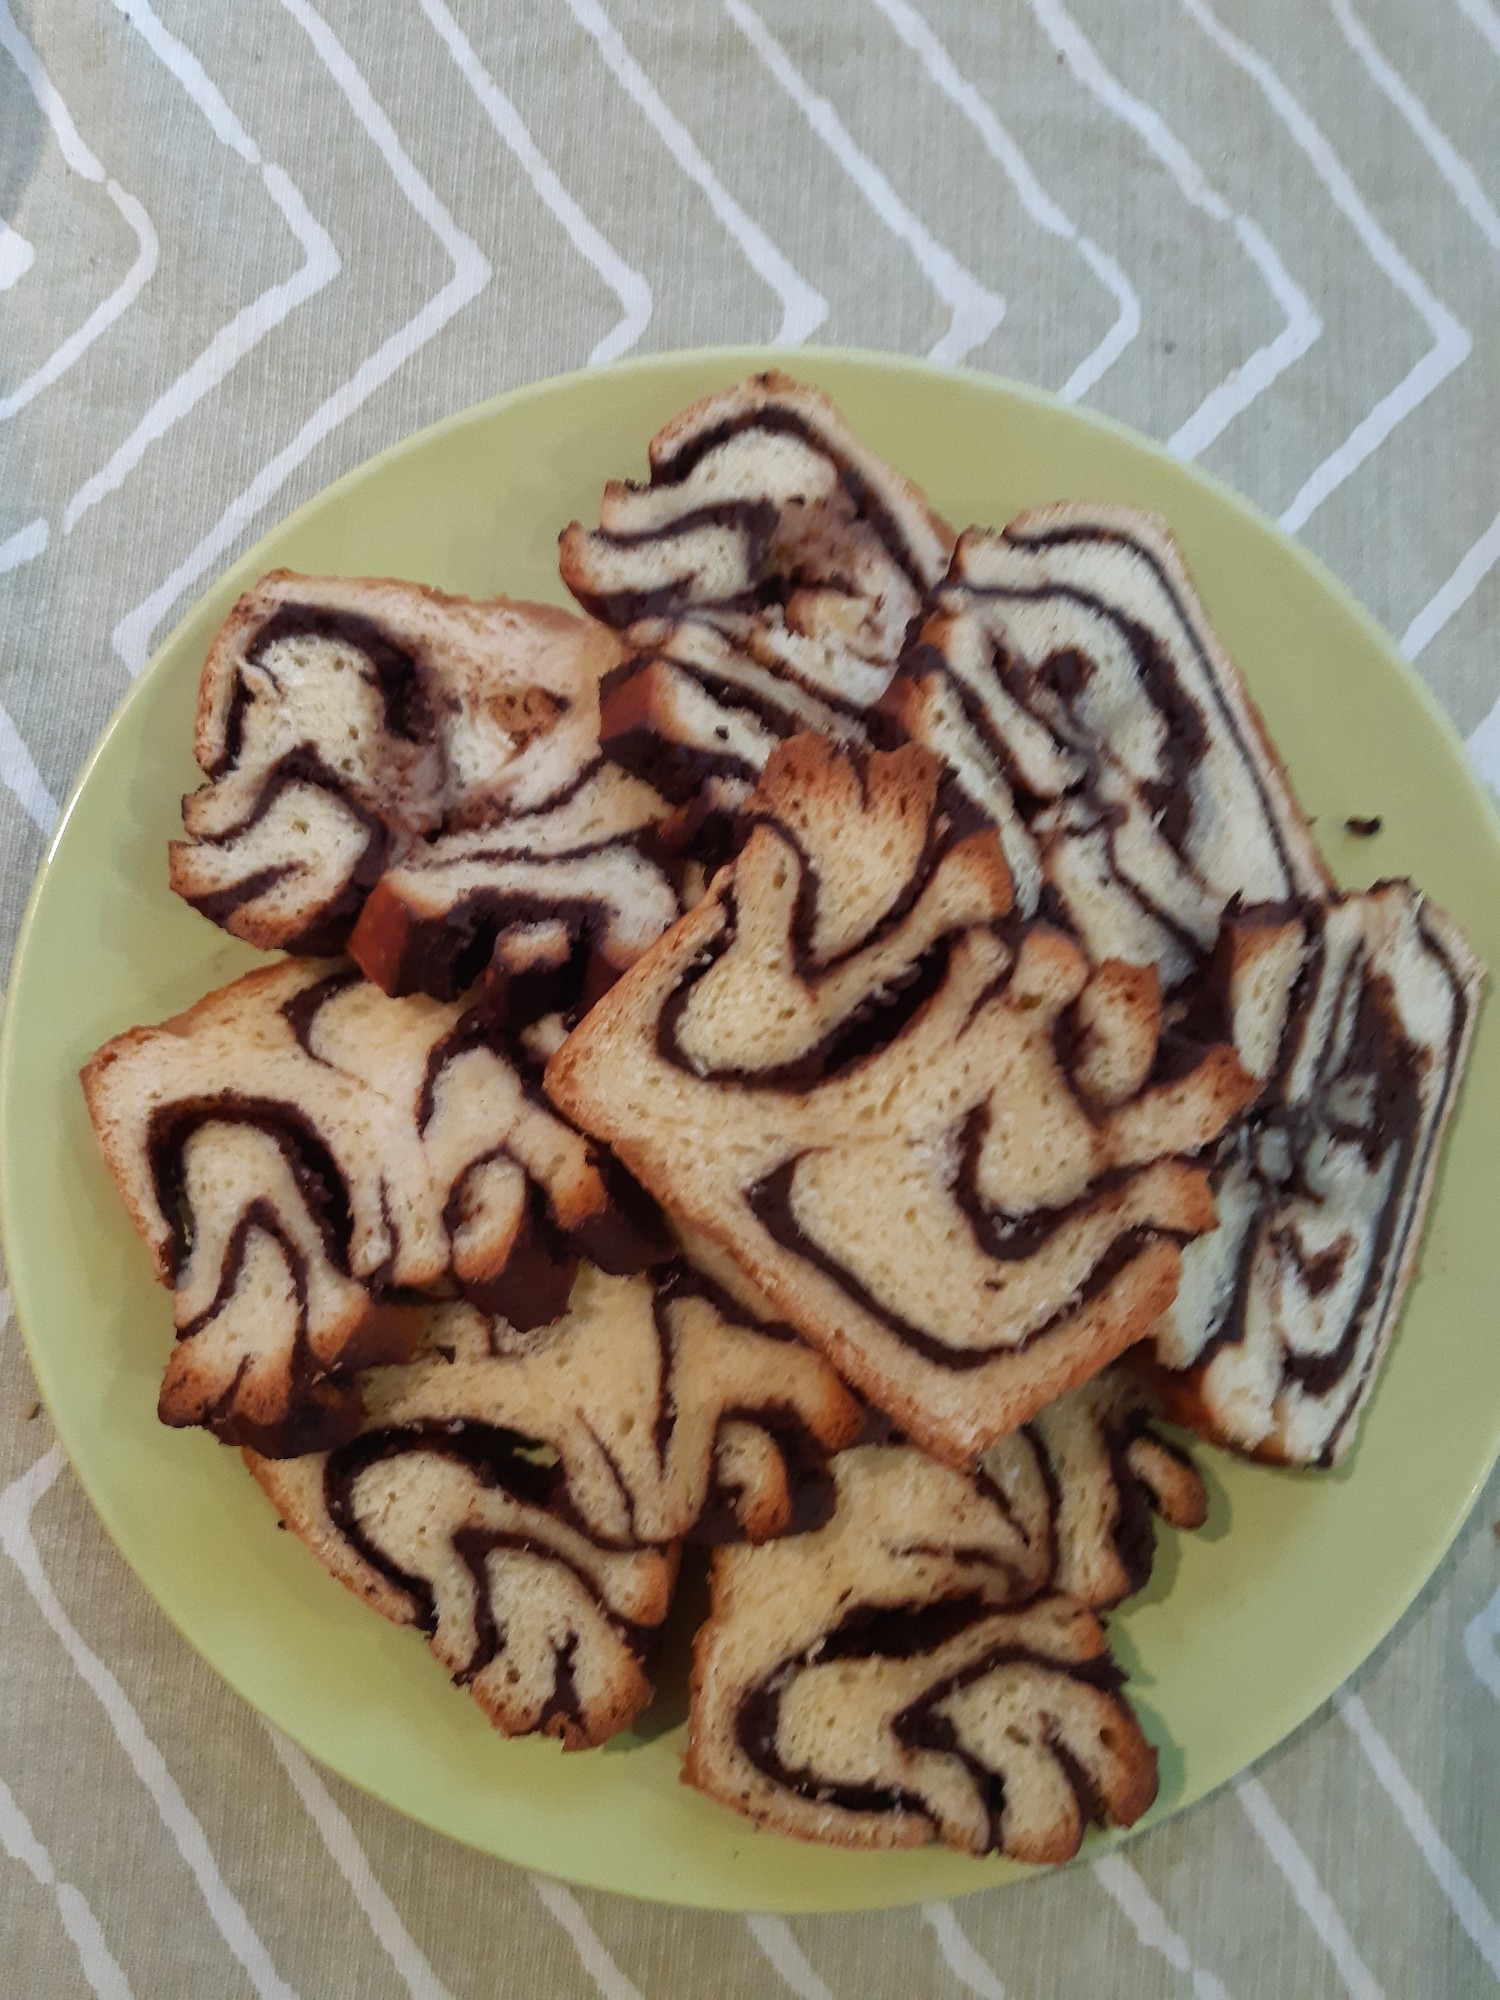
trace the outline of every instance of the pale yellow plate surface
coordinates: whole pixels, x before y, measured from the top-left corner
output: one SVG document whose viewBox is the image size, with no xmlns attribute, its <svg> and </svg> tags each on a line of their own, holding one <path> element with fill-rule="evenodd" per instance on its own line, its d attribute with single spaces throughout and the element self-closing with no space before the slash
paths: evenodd
<svg viewBox="0 0 1500 2000">
<path fill-rule="evenodd" d="M 273 531 L 202 600 L 140 678 L 87 766 L 41 875 L 17 955 L 1 1050 L 4 1236 L 13 1292 L 39 1383 L 63 1441 L 110 1534 L 169 1617 L 236 1689 L 327 1765 L 411 1815 L 496 1855 L 584 1883 L 691 1905 L 805 1910 L 889 1904 L 976 1889 L 1019 1871 L 938 1852 L 851 1856 L 761 1834 L 679 1784 L 680 1690 L 657 1720 L 601 1751 L 566 1758 L 550 1745 L 499 1740 L 411 1634 L 385 1625 L 334 1584 L 274 1521 L 232 1451 L 158 1427 L 153 1412 L 170 1316 L 95 1151 L 75 1072 L 109 1034 L 174 1012 L 254 959 L 168 894 L 164 857 L 181 793 L 195 781 L 189 739 L 196 681 L 209 637 L 237 593 L 266 568 L 398 575 L 461 591 L 564 599 L 555 572 L 556 533 L 570 518 L 592 519 L 606 477 L 640 475 L 651 431 L 691 399 L 772 360 L 761 352 L 658 359 L 541 385 L 449 420 L 353 472 Z M 1500 1228 L 1500 1009 L 1483 1018 L 1414 1292 L 1351 1463 L 1334 1476 L 1280 1474 L 1205 1453 L 1215 1501 L 1206 1533 L 1165 1537 L 1152 1587 L 1111 1623 L 1147 1727 L 1162 1750 L 1158 1818 L 1202 1796 L 1265 1751 L 1325 1699 L 1397 1619 L 1442 1555 L 1492 1464 L 1500 1421 Z M 923 484 L 950 520 L 1001 524 L 1018 509 L 1068 495 L 1119 500 L 1159 510 L 1179 535 L 1213 620 L 1259 701 L 1336 873 L 1349 884 L 1408 873 L 1458 917 L 1488 965 L 1500 965 L 1500 844 L 1495 816 L 1452 733 L 1379 630 L 1323 572 L 1250 508 L 1131 435 L 1028 391 L 893 360 L 809 352 L 794 367 L 832 391 L 863 438 Z M 1379 814 L 1376 839 L 1349 837 L 1345 817 Z"/>
</svg>

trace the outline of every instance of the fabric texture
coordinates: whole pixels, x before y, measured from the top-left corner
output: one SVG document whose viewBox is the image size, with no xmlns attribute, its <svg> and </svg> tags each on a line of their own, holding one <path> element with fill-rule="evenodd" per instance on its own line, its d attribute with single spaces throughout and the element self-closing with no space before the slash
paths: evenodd
<svg viewBox="0 0 1500 2000">
<path fill-rule="evenodd" d="M 1491 780 L 1499 784 L 1500 14 L 1490 0 L 675 0 L 241 0 L 0 0 L 0 937 L 7 952 L 60 801 L 131 677 L 205 584 L 283 513 L 391 440 L 500 389 L 619 354 L 743 340 L 817 341 L 937 354 L 1052 387 L 1170 442 L 1295 530 L 1397 636 Z M 1198 1996 L 1480 1995 L 1500 1980 L 1500 1486 L 1492 1485 L 1414 1609 L 1336 1700 L 1241 1781 L 1102 1862 L 940 1906 L 790 1921 L 683 1913 L 566 1889 L 446 1843 L 322 1772 L 259 1721 L 176 1636 L 113 1551 L 53 1443 L 12 1322 L 0 1344 L 0 1987 L 28 1998 L 238 1995 L 675 2000 L 675 1996 Z"/>
</svg>

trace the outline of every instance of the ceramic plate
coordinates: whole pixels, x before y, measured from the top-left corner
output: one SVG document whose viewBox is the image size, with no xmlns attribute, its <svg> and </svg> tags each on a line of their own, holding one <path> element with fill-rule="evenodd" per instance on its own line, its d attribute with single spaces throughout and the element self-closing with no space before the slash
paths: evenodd
<svg viewBox="0 0 1500 2000">
<path fill-rule="evenodd" d="M 195 689 L 209 637 L 238 593 L 266 568 L 403 576 L 461 592 L 564 600 L 555 569 L 557 531 L 573 517 L 592 520 L 605 478 L 641 474 L 649 435 L 682 405 L 772 359 L 755 351 L 658 358 L 526 388 L 436 426 L 354 471 L 276 528 L 199 602 L 140 678 L 90 760 L 53 843 L 20 938 L 1 1049 L 4 1235 L 15 1302 L 43 1394 L 85 1487 L 124 1556 L 184 1635 L 243 1696 L 333 1770 L 430 1826 L 507 1859 L 590 1885 L 691 1905 L 797 1910 L 886 1905 L 980 1888 L 1020 1871 L 943 1852 L 860 1856 L 765 1835 L 680 1785 L 681 1675 L 639 1727 L 601 1751 L 565 1757 L 551 1743 L 502 1741 L 434 1665 L 417 1635 L 382 1623 L 330 1580 L 273 1518 L 234 1454 L 199 1433 L 169 1433 L 153 1415 L 170 1316 L 92 1142 L 76 1070 L 116 1030 L 175 1012 L 255 959 L 167 892 L 164 849 L 195 773 L 189 750 Z M 1204 1533 L 1164 1539 L 1152 1586 L 1109 1622 L 1162 1768 L 1156 1820 L 1196 1800 L 1262 1754 L 1322 1702 L 1398 1618 L 1445 1551 L 1492 1463 L 1500 1421 L 1500 1344 L 1492 1335 L 1500 1262 L 1492 1192 L 1500 1182 L 1500 1008 L 1490 1005 L 1480 1029 L 1405 1321 L 1350 1461 L 1334 1475 L 1280 1473 L 1204 1453 L 1214 1504 Z M 922 484 L 952 521 L 1002 524 L 1018 509 L 1069 496 L 1127 501 L 1162 513 L 1180 538 L 1210 615 L 1259 702 L 1336 875 L 1348 885 L 1408 873 L 1458 917 L 1485 961 L 1500 967 L 1500 828 L 1455 736 L 1380 630 L 1316 564 L 1243 502 L 1126 431 L 1018 387 L 889 359 L 808 352 L 795 368 L 833 393 L 862 438 Z M 1346 817 L 1381 818 L 1376 838 L 1349 836 Z"/>
</svg>

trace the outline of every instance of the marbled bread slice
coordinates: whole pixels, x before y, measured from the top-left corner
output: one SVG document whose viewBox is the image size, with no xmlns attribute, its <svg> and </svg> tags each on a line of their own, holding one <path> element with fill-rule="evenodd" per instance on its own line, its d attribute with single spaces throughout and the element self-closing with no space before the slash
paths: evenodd
<svg viewBox="0 0 1500 2000">
<path fill-rule="evenodd" d="M 826 1456 L 851 1441 L 863 1414 L 819 1355 L 741 1312 L 685 1266 L 668 1265 L 649 1277 L 611 1277 L 585 1265 L 563 1321 L 526 1334 L 460 1303 L 427 1307 L 421 1349 L 407 1365 L 373 1370 L 364 1378 L 360 1434 L 327 1453 L 275 1460 L 247 1451 L 249 1467 L 285 1522 L 331 1572 L 386 1617 L 423 1628 L 436 1655 L 507 1734 L 544 1730 L 579 1748 L 623 1729 L 649 1700 L 648 1656 L 669 1601 L 681 1537 L 759 1541 L 827 1516 L 832 1504 Z"/>
<path fill-rule="evenodd" d="M 598 530 L 571 523 L 560 539 L 563 581 L 591 615 L 647 644 L 679 617 L 708 619 L 757 657 L 833 701 L 861 705 L 879 696 L 911 622 L 944 572 L 954 538 L 915 486 L 860 443 L 826 394 L 782 374 L 766 372 L 704 398 L 667 424 L 650 442 L 650 484 L 609 483 L 602 498 Z"/>
<path fill-rule="evenodd" d="M 525 1438 L 478 1424 L 375 1429 L 329 1453 L 283 1460 L 245 1454 L 254 1476 L 282 1520 L 337 1579 L 390 1621 L 419 1628 L 444 1671 L 470 1692 L 495 1727 L 507 1735 L 548 1734 L 571 1750 L 600 1744 L 628 1726 L 652 1699 L 649 1659 L 670 1602 L 679 1559 L 676 1547 L 611 1547 L 551 1510 L 551 1476 Z"/>
<path fill-rule="evenodd" d="M 973 528 L 961 536 L 935 608 L 881 705 L 888 722 L 942 754 L 950 766 L 954 809 L 992 821 L 1001 831 L 1025 913 L 1047 901 L 1095 956 L 1156 964 L 1168 989 L 1180 983 L 1213 947 L 1226 907 L 1323 894 L 1331 882 L 1279 760 L 1236 669 L 1211 631 L 1171 531 L 1157 518 L 1120 506 L 1067 501 L 1020 515 L 1001 532 Z"/>
<path fill-rule="evenodd" d="M 685 1778 L 708 1795 L 783 1834 L 853 1848 L 913 1847 L 937 1841 L 974 1854 L 997 1851 L 1028 1862 L 1062 1863 L 1077 1853 L 1087 1823 L 1132 1825 L 1156 1795 L 1156 1755 L 1120 1692 L 1122 1680 L 1092 1612 L 1059 1594 L 1037 1595 L 1028 1544 L 992 1491 L 904 1446 L 859 1446 L 835 1459 L 836 1511 L 823 1529 L 757 1548 L 715 1552 L 710 1616 L 695 1639 Z"/>
<path fill-rule="evenodd" d="M 177 1340 L 164 1380 L 159 1413 L 168 1424 L 204 1424 L 225 1440 L 293 1454 L 346 1431 L 358 1416 L 350 1371 L 409 1348 L 413 1330 L 401 1308 L 415 1294 L 454 1289 L 526 1326 L 561 1315 L 581 1253 L 616 1269 L 640 1269 L 666 1247 L 647 1203 L 601 1150 L 558 1118 L 485 1017 L 466 1002 L 388 999 L 345 964 L 295 959 L 251 973 L 169 1021 L 116 1036 L 84 1066 L 83 1085 L 102 1151 L 161 1282 L 173 1290 Z"/>
<path fill-rule="evenodd" d="M 393 580 L 316 578 L 275 571 L 239 599 L 209 650 L 200 689 L 194 750 L 207 782 L 183 801 L 185 837 L 170 846 L 171 886 L 213 921 L 258 947 L 322 955 L 350 945 L 371 976 L 392 991 L 425 990 L 450 999 L 477 975 L 498 938 L 529 965 L 541 925 L 550 984 L 536 991 L 544 1010 L 560 984 L 607 983 L 633 928 L 649 933 L 677 912 L 675 883 L 656 857 L 650 831 L 667 805 L 600 766 L 598 684 L 621 650 L 605 628 L 543 605 L 459 598 Z M 440 884 L 457 897 L 452 948 L 404 949 L 399 883 L 362 925 L 361 913 L 390 870 L 424 870 L 433 844 L 454 840 L 468 864 L 459 875 L 428 872 L 419 905 L 431 933 Z M 513 857 L 524 848 L 548 858 L 519 879 Z"/>
<path fill-rule="evenodd" d="M 784 375 L 767 373 L 711 395 L 673 420 L 651 441 L 649 486 L 613 483 L 606 489 L 597 531 L 572 523 L 561 539 L 562 576 L 582 605 L 626 634 L 630 655 L 604 679 L 601 728 L 607 754 L 678 803 L 695 799 L 717 825 L 738 808 L 777 740 L 809 728 L 843 741 L 862 741 L 867 712 L 887 686 L 909 627 L 944 573 L 954 538 L 917 489 L 859 442 L 827 396 Z"/>
<path fill-rule="evenodd" d="M 549 1327 L 522 1331 L 460 1303 L 429 1308 L 421 1362 L 376 1377 L 382 1423 L 430 1425 L 481 1421 L 519 1432 L 545 1447 L 572 1516 L 604 1542 L 662 1544 L 697 1535 L 758 1540 L 786 1531 L 799 1500 L 815 1509 L 825 1495 L 814 1492 L 829 1454 L 848 1444 L 860 1429 L 864 1413 L 823 1358 L 780 1326 L 756 1319 L 700 1274 L 675 1261 L 643 1275 L 611 1276 L 586 1263 L 577 1276 L 566 1314 Z"/>
<path fill-rule="evenodd" d="M 1205 1050 L 1185 1073 L 1154 1083 L 1152 996 L 1100 969 L 1110 995 L 1071 1033 L 1095 972 L 1076 943 L 1046 926 L 1011 924 L 1009 877 L 993 830 L 953 840 L 937 806 L 939 760 L 915 745 L 890 754 L 846 754 L 809 735 L 779 748 L 747 808 L 751 838 L 703 899 L 606 995 L 547 1065 L 546 1090 L 568 1117 L 605 1139 L 675 1217 L 717 1241 L 784 1315 L 905 1432 L 935 1453 L 962 1464 L 1148 1333 L 1176 1290 L 1180 1244 L 1213 1225 L 1207 1175 L 1189 1157 L 1210 1146 L 1258 1088 L 1226 1044 Z M 1106 1046 L 1129 1086 L 1102 1110 L 1087 1102 L 1068 1069 Z"/>
<path fill-rule="evenodd" d="M 1277 1462 L 1333 1465 L 1349 1450 L 1401 1311 L 1482 994 L 1484 972 L 1455 925 L 1407 882 L 1393 881 L 1304 905 L 1249 911 L 1229 927 L 1209 992 L 1248 1065 L 1268 1077 L 1269 1087 L 1247 1123 L 1223 1142 L 1213 1166 L 1220 1225 L 1184 1250 L 1182 1286 L 1155 1339 L 1173 1412 L 1219 1440 Z"/>
<path fill-rule="evenodd" d="M 572 789 L 536 812 L 516 812 L 490 826 L 440 834 L 393 855 L 360 912 L 348 949 L 370 979 L 391 995 L 420 992 L 450 999 L 484 975 L 487 1003 L 500 1019 L 519 1027 L 556 1010 L 583 1010 L 679 915 L 681 868 L 666 862 L 655 834 L 666 808 L 656 792 L 609 763 L 595 762 Z"/>
</svg>

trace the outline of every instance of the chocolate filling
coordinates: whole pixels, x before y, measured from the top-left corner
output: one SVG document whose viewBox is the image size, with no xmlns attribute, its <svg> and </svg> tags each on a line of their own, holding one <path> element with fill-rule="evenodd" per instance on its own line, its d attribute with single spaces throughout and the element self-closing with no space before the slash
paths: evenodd
<svg viewBox="0 0 1500 2000">
<path fill-rule="evenodd" d="M 434 717 L 419 662 L 411 652 L 396 644 L 376 622 L 360 614 L 317 605 L 289 603 L 280 606 L 261 626 L 246 657 L 253 663 L 260 663 L 276 643 L 304 637 L 339 643 L 363 656 L 381 692 L 387 728 L 392 735 L 413 744 L 434 740 Z M 236 734 L 227 762 L 239 754 L 240 743 Z"/>
<path fill-rule="evenodd" d="M 996 1610 L 976 1594 L 920 1604 L 856 1607 L 805 1653 L 780 1664 L 741 1702 L 736 1718 L 736 1740 L 745 1757 L 773 1783 L 811 1802 L 853 1813 L 911 1812 L 931 1821 L 933 1811 L 919 1795 L 898 1786 L 831 1782 L 812 1768 L 787 1766 L 779 1752 L 780 1708 L 785 1693 L 799 1671 L 834 1660 L 857 1658 L 913 1659 L 936 1651 Z M 892 1733 L 903 1748 L 935 1750 L 958 1758 L 987 1806 L 990 1850 L 1003 1847 L 1004 1798 L 1002 1777 L 962 1747 L 952 1720 L 936 1712 L 954 1693 L 1004 1666 L 1021 1665 L 1059 1674 L 1116 1694 L 1124 1678 L 1106 1654 L 1082 1663 L 1056 1661 L 1022 1647 L 998 1645 L 958 1671 L 943 1677 L 892 1720 Z M 1096 1786 L 1052 1731 L 1046 1739 L 1085 1815 L 1101 1826 L 1108 1816 Z"/>
<path fill-rule="evenodd" d="M 1106 1291 L 1129 1265 L 1154 1242 L 1174 1239 L 1173 1232 L 1138 1224 L 1122 1228 L 1069 1299 L 1051 1315 L 1020 1338 L 990 1346 L 957 1348 L 892 1311 L 861 1279 L 802 1230 L 792 1209 L 791 1192 L 796 1168 L 805 1154 L 797 1154 L 747 1190 L 746 1201 L 757 1220 L 780 1247 L 799 1257 L 831 1279 L 859 1307 L 898 1340 L 928 1361 L 961 1373 L 982 1367 L 998 1358 L 1023 1355 Z"/>
</svg>

